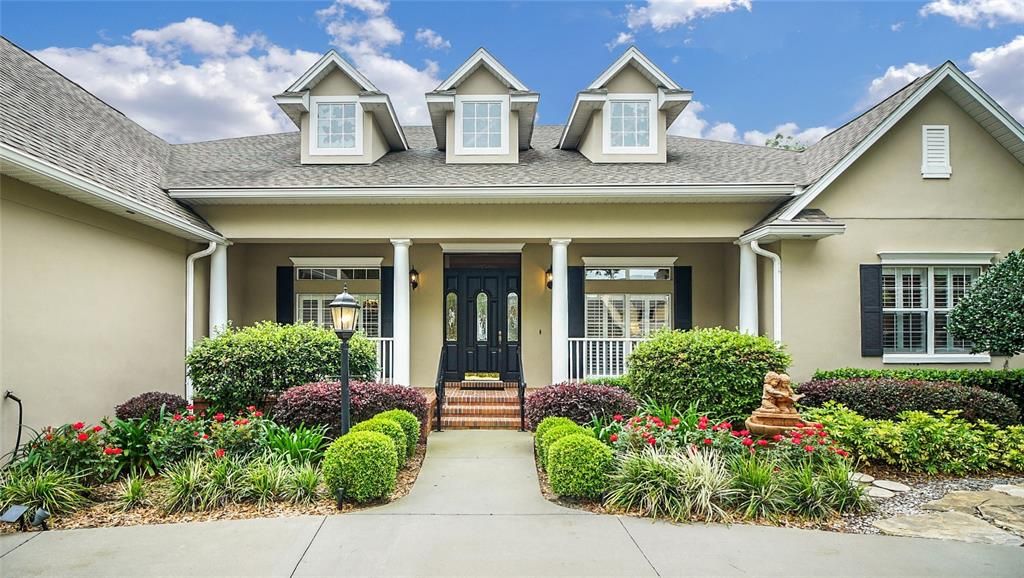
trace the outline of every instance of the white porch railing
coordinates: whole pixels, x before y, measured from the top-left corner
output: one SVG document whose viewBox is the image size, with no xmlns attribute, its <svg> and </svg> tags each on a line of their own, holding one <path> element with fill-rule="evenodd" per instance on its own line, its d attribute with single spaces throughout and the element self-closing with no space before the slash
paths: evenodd
<svg viewBox="0 0 1024 578">
<path fill-rule="evenodd" d="M 569 381 L 577 382 L 592 378 L 609 377 L 617 377 L 625 374 L 628 368 L 628 358 L 636 344 L 646 340 L 646 338 L 569 338 Z"/>
<path fill-rule="evenodd" d="M 378 338 L 369 338 L 376 344 L 376 351 L 378 366 L 378 373 L 375 379 L 379 382 L 388 383 L 393 383 L 394 367 L 394 338 L 390 337 L 380 337 Z"/>
</svg>

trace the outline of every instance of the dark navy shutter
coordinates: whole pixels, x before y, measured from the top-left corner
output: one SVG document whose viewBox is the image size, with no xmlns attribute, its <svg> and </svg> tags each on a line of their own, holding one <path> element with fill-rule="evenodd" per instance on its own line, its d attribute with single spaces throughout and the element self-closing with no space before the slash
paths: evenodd
<svg viewBox="0 0 1024 578">
<path fill-rule="evenodd" d="M 278 323 L 287 324 L 294 323 L 295 319 L 294 284 L 295 275 L 294 268 L 289 266 L 279 266 L 276 270 L 276 319 Z"/>
<path fill-rule="evenodd" d="M 381 301 L 380 305 L 381 325 L 381 337 L 393 337 L 394 305 L 394 267 L 381 267 L 380 277 Z"/>
<path fill-rule="evenodd" d="M 580 338 L 585 337 L 585 325 L 584 321 L 585 309 L 584 266 L 569 266 L 567 273 L 568 317 L 568 338 Z"/>
<path fill-rule="evenodd" d="M 883 355 L 882 331 L 882 265 L 862 265 L 860 267 L 861 330 L 861 356 L 866 357 L 879 357 Z"/>
<path fill-rule="evenodd" d="M 674 306 L 674 311 L 673 325 L 674 329 L 688 330 L 693 328 L 692 295 L 692 266 L 678 266 L 673 268 Z"/>
</svg>

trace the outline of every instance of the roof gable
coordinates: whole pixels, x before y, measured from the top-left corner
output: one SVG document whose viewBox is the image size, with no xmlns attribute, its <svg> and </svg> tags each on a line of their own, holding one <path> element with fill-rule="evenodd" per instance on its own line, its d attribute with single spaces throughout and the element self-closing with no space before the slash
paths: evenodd
<svg viewBox="0 0 1024 578">
<path fill-rule="evenodd" d="M 606 69 L 588 86 L 586 90 L 598 90 L 606 88 L 609 82 L 615 77 L 627 66 L 632 65 L 653 84 L 657 87 L 673 90 L 678 90 L 682 88 L 634 46 L 630 46 L 621 56 Z"/>
<path fill-rule="evenodd" d="M 339 69 L 364 91 L 379 92 L 372 82 L 361 73 L 351 64 L 340 56 L 333 48 L 326 53 L 291 85 L 286 89 L 285 93 L 306 91 L 313 87 L 335 69 Z"/>
<path fill-rule="evenodd" d="M 480 67 L 484 67 L 500 81 L 512 90 L 523 91 L 529 91 L 529 89 L 492 55 L 485 48 L 480 47 L 444 81 L 436 88 L 435 92 L 455 89 L 474 72 Z"/>
</svg>

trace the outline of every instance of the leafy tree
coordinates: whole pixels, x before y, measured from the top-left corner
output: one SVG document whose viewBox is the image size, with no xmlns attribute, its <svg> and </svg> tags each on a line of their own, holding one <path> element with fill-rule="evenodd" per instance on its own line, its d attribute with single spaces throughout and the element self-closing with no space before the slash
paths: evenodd
<svg viewBox="0 0 1024 578">
<path fill-rule="evenodd" d="M 807 145 L 797 140 L 792 135 L 785 135 L 778 133 L 773 137 L 766 139 L 765 146 L 769 147 L 795 151 L 802 151 L 806 149 Z"/>
<path fill-rule="evenodd" d="M 956 337 L 967 340 L 972 343 L 972 352 L 995 352 L 1008 356 L 1003 368 L 1009 367 L 1009 358 L 1024 351 L 1024 250 L 1012 251 L 1002 260 L 980 276 L 967 294 L 950 313 L 948 319 L 948 330 Z"/>
</svg>

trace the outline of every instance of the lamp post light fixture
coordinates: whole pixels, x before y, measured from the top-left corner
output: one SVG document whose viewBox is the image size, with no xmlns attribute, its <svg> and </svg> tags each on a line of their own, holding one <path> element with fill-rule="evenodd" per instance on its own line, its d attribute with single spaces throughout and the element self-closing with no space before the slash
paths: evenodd
<svg viewBox="0 0 1024 578">
<path fill-rule="evenodd" d="M 341 375 L 340 384 L 342 401 L 341 426 L 341 435 L 348 434 L 351 425 L 350 410 L 349 365 L 349 341 L 354 334 L 360 306 L 357 300 L 347 292 L 347 284 L 342 291 L 329 305 L 331 312 L 332 323 L 336 334 L 341 341 Z"/>
</svg>

